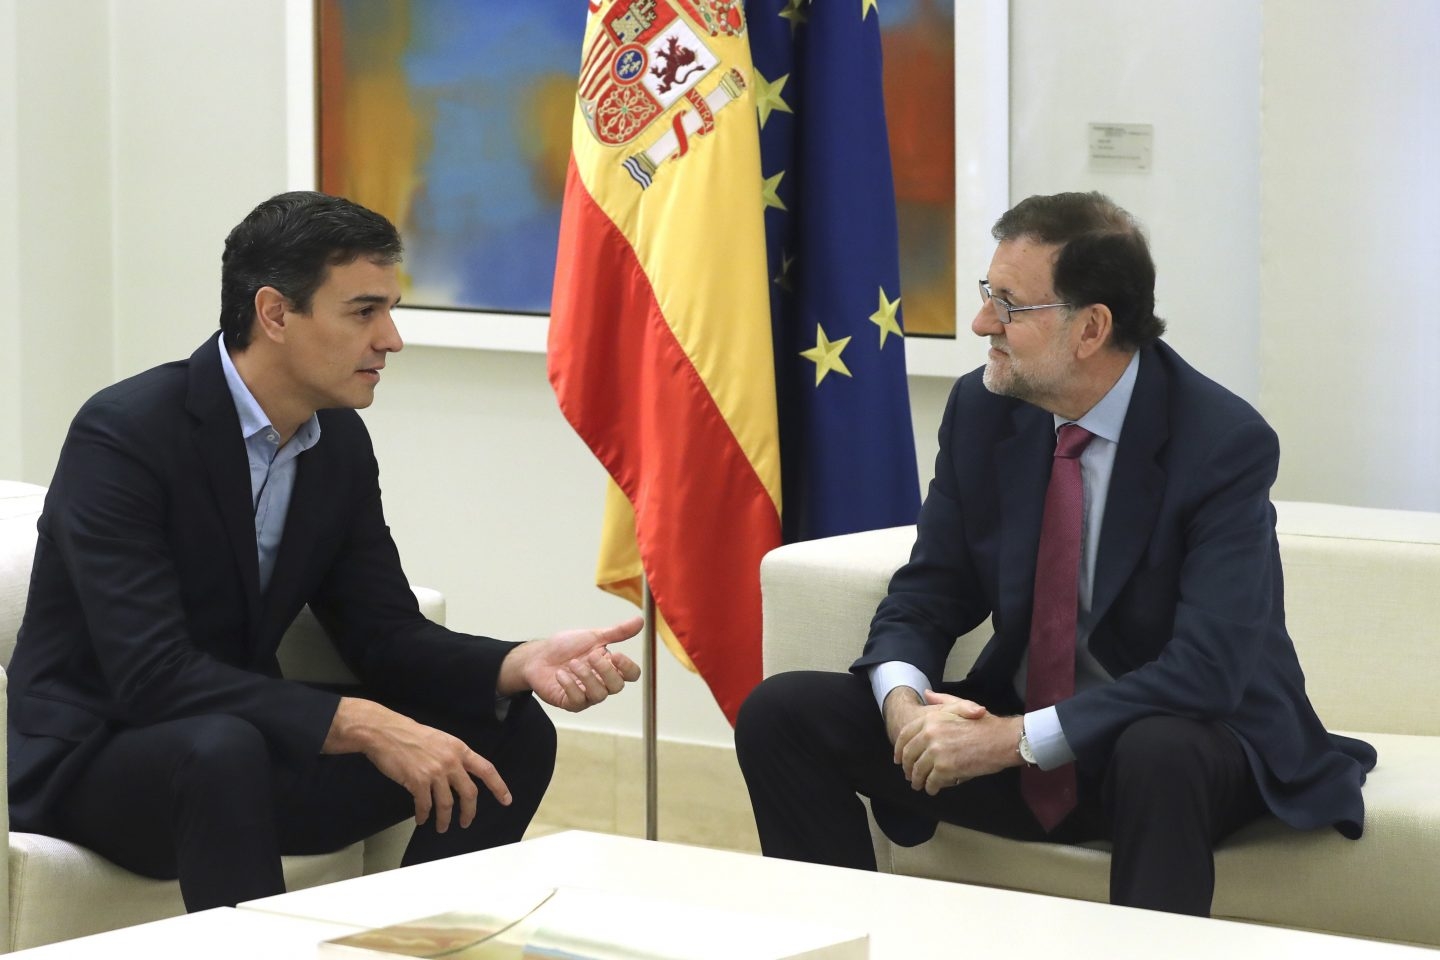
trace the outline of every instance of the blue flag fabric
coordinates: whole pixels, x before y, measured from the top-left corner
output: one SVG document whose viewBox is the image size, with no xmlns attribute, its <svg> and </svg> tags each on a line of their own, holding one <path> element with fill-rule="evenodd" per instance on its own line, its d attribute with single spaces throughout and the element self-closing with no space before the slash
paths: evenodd
<svg viewBox="0 0 1440 960">
<path fill-rule="evenodd" d="M 919 507 L 919 484 L 906 377 L 895 199 L 884 110 L 879 16 L 875 0 L 746 0 L 759 122 L 782 464 L 784 541 L 790 542 L 915 522 Z"/>
</svg>

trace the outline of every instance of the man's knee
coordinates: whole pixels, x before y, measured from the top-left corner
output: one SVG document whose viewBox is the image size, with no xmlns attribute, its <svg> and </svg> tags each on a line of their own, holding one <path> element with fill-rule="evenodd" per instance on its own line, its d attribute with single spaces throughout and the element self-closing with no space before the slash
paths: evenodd
<svg viewBox="0 0 1440 960">
<path fill-rule="evenodd" d="M 184 748 L 180 753 L 177 772 L 199 771 L 207 775 L 228 770 L 250 771 L 258 767 L 269 767 L 270 757 L 264 736 L 254 725 L 238 717 L 226 715 L 208 715 L 189 718 L 177 733 L 183 738 Z"/>
<path fill-rule="evenodd" d="M 492 762 L 520 805 L 538 806 L 553 777 L 557 753 L 557 733 L 553 722 L 536 699 L 526 696 L 511 700 L 504 719 L 497 727 L 494 721 L 457 720 L 452 717 L 431 717 L 431 724 L 461 739 L 474 751 Z"/>
<path fill-rule="evenodd" d="M 1117 739 L 1106 774 L 1107 793 L 1113 794 L 1141 788 L 1145 793 L 1190 791 L 1201 788 L 1213 777 L 1217 754 L 1215 747 L 1217 739 L 1231 735 L 1211 724 L 1174 716 L 1151 716 L 1131 724 Z"/>
<path fill-rule="evenodd" d="M 178 739 L 172 782 L 178 799 L 186 797 L 207 803 L 214 797 L 233 799 L 247 797 L 256 799 L 269 798 L 272 758 L 264 736 L 254 725 L 243 719 L 227 715 L 208 715 L 190 718 L 178 724 L 173 733 Z"/>
<path fill-rule="evenodd" d="M 516 756 L 529 766 L 546 771 L 545 778 L 547 782 L 555 764 L 557 749 L 557 733 L 553 722 L 538 702 L 532 698 L 523 698 L 515 703 L 506 721 L 507 735 L 514 747 L 506 752 Z"/>
<path fill-rule="evenodd" d="M 737 753 L 742 759 L 774 745 L 777 731 L 791 729 L 796 718 L 795 708 L 808 693 L 807 680 L 811 675 L 804 672 L 792 672 L 774 675 L 763 680 L 754 688 L 743 702 L 737 715 L 735 727 L 735 741 Z"/>
<path fill-rule="evenodd" d="M 851 731 L 857 719 L 872 720 L 879 717 L 870 699 L 868 684 L 850 674 L 818 671 L 796 671 L 774 675 L 762 681 L 743 702 L 736 719 L 735 736 L 737 755 L 743 766 L 749 759 L 792 757 L 796 751 L 810 752 L 819 744 L 833 742 L 836 730 Z"/>
</svg>

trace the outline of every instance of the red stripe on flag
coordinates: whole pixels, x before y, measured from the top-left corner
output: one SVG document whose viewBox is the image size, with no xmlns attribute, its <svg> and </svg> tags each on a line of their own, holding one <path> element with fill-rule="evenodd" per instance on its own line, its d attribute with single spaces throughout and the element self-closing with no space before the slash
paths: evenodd
<svg viewBox="0 0 1440 960">
<path fill-rule="evenodd" d="M 765 553 L 782 542 L 774 503 L 664 316 L 631 243 L 585 190 L 572 158 L 567 176 L 549 339 L 549 377 L 564 414 L 634 505 L 640 553 L 656 604 L 733 725 L 740 703 L 761 677 L 761 605 L 758 564 Z"/>
</svg>

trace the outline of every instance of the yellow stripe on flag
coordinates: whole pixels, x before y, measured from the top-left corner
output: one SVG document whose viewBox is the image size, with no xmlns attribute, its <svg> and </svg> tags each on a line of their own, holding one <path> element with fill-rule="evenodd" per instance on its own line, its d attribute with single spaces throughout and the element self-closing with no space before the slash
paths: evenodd
<svg viewBox="0 0 1440 960">
<path fill-rule="evenodd" d="M 595 583 L 603 590 L 629 601 L 637 606 L 643 606 L 643 569 L 638 552 L 633 509 L 624 494 L 611 478 L 606 483 L 605 505 Z M 656 630 L 669 651 L 691 673 L 697 672 L 695 665 L 657 610 L 656 615 Z"/>
</svg>

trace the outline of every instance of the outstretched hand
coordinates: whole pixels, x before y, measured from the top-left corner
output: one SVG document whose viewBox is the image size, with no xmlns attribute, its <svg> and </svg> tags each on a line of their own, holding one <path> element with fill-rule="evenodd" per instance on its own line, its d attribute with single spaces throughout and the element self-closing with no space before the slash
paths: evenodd
<svg viewBox="0 0 1440 960">
<path fill-rule="evenodd" d="M 632 638 L 643 626 L 643 618 L 636 617 L 605 629 L 581 629 L 562 631 L 544 639 L 527 642 L 512 650 L 501 666 L 497 692 L 503 697 L 530 690 L 546 703 L 574 713 L 601 702 L 641 676 L 639 666 L 626 655 L 608 649 L 608 645 Z"/>
</svg>

